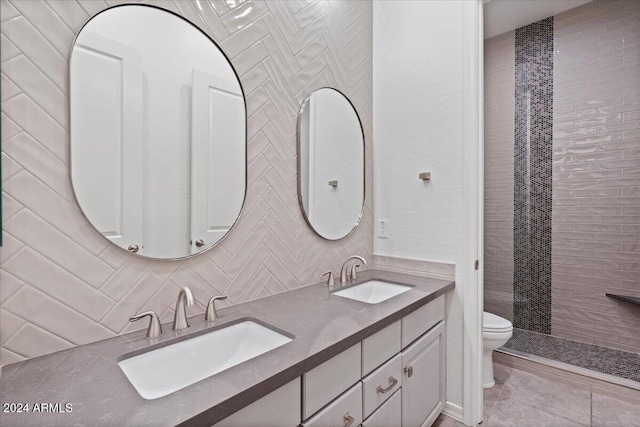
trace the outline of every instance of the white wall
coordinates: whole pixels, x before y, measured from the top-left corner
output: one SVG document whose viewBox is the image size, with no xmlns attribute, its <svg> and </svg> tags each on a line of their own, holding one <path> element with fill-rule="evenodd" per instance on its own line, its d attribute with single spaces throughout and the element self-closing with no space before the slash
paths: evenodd
<svg viewBox="0 0 640 427">
<path fill-rule="evenodd" d="M 469 86 L 466 60 L 474 55 L 469 50 L 469 36 L 476 29 L 464 21 L 470 9 L 478 7 L 475 1 L 375 1 L 374 8 L 373 104 L 374 108 L 374 213 L 375 225 L 381 218 L 388 221 L 389 237 L 385 240 L 374 236 L 374 255 L 381 255 L 452 263 L 456 265 L 456 289 L 448 301 L 447 354 L 447 401 L 455 406 L 463 407 L 463 292 L 473 274 L 468 248 L 474 243 L 468 237 L 469 207 L 477 194 L 465 195 L 468 177 L 465 167 L 465 148 L 476 143 L 474 138 L 465 137 L 465 114 L 475 95 Z M 418 179 L 418 173 L 430 171 L 433 179 L 426 183 Z"/>
</svg>

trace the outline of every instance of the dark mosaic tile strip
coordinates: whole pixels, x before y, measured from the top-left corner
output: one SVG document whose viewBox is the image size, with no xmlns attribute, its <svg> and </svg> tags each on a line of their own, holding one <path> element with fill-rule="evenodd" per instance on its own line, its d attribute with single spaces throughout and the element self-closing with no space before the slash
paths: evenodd
<svg viewBox="0 0 640 427">
<path fill-rule="evenodd" d="M 551 225 L 552 203 L 552 135 L 553 101 L 553 16 L 516 30 L 515 35 L 515 112 L 514 135 L 515 139 L 514 158 L 514 326 L 520 328 L 548 334 L 551 330 Z"/>
<path fill-rule="evenodd" d="M 523 355 L 534 355 L 588 369 L 594 371 L 634 381 L 640 382 L 640 354 L 623 351 L 565 339 L 520 329 L 514 328 L 512 338 L 501 348 L 506 351 Z"/>
</svg>

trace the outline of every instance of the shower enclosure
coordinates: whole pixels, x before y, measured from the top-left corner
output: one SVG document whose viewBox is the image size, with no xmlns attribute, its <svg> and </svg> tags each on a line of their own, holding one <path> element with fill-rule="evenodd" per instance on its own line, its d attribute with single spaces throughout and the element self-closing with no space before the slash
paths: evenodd
<svg viewBox="0 0 640 427">
<path fill-rule="evenodd" d="M 598 0 L 485 41 L 485 310 L 507 318 L 514 323 L 514 336 L 502 349 L 515 354 L 550 359 L 640 382 L 640 305 L 633 301 L 640 298 L 640 2 Z"/>
</svg>

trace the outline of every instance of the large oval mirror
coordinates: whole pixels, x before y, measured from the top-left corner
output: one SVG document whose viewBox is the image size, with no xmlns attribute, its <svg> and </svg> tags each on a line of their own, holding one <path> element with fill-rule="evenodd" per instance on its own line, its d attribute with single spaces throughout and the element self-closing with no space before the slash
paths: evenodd
<svg viewBox="0 0 640 427">
<path fill-rule="evenodd" d="M 360 120 L 355 109 L 349 100 L 339 91 L 329 88 L 322 88 L 314 92 L 303 102 L 298 119 L 298 190 L 300 206 L 308 223 L 318 235 L 328 240 L 337 240 L 345 237 L 355 230 L 361 219 L 364 201 L 364 136 Z"/>
<path fill-rule="evenodd" d="M 138 255 L 161 259 L 175 259 L 197 254 L 214 246 L 230 231 L 240 214 L 246 193 L 246 112 L 244 96 L 238 77 L 225 55 L 211 39 L 188 21 L 168 11 L 144 5 L 124 5 L 105 10 L 94 17 L 82 28 L 74 43 L 70 60 L 71 170 L 73 188 L 80 207 L 93 226 L 113 243 Z"/>
</svg>

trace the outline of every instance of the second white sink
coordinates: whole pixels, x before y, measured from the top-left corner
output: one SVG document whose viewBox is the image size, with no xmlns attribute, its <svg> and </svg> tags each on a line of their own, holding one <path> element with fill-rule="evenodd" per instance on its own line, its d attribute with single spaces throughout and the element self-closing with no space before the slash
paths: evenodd
<svg viewBox="0 0 640 427">
<path fill-rule="evenodd" d="M 377 280 L 372 280 L 334 293 L 334 295 L 359 301 L 371 304 L 377 304 L 384 301 L 408 291 L 412 289 L 412 287 L 385 282 Z"/>
<path fill-rule="evenodd" d="M 147 400 L 162 397 L 258 356 L 292 341 L 292 339 L 273 330 L 250 320 L 246 320 L 217 330 L 120 361 L 119 366 L 140 395 Z"/>
</svg>

